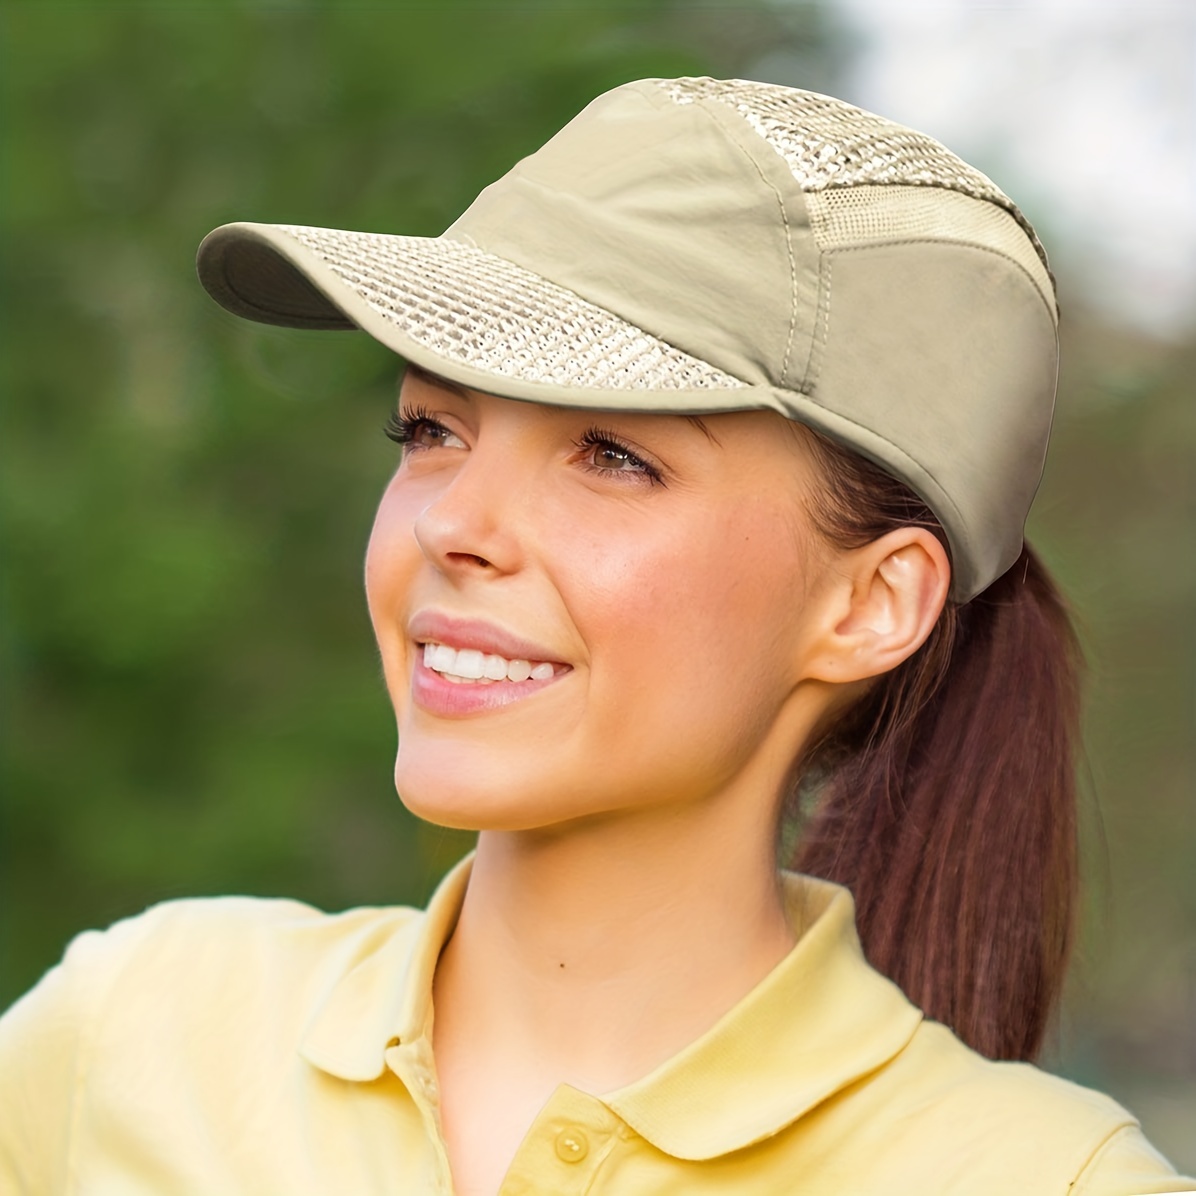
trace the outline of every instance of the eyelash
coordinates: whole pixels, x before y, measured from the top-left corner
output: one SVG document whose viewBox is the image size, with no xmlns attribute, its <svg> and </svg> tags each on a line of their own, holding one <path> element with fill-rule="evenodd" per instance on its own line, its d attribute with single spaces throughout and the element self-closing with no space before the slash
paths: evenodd
<svg viewBox="0 0 1196 1196">
<path fill-rule="evenodd" d="M 575 447 L 582 452 L 604 447 L 614 449 L 637 468 L 632 472 L 641 473 L 652 485 L 663 484 L 664 480 L 661 471 L 634 451 L 614 433 L 594 426 L 575 441 Z M 390 414 L 384 426 L 384 434 L 394 442 L 404 447 L 414 444 L 421 426 L 425 425 L 445 431 L 443 424 L 422 407 L 395 410 Z M 606 474 L 620 472 L 616 470 L 604 470 L 591 464 L 590 468 L 593 472 Z"/>
<path fill-rule="evenodd" d="M 394 442 L 405 447 L 413 442 L 421 424 L 427 424 L 442 427 L 430 414 L 427 410 L 421 407 L 417 407 L 409 409 L 393 411 L 388 417 L 383 430 L 385 435 Z"/>
</svg>

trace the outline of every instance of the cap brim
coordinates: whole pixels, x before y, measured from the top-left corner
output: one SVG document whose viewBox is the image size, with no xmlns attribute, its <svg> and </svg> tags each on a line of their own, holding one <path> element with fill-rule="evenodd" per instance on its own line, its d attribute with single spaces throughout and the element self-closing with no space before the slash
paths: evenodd
<svg viewBox="0 0 1196 1196">
<path fill-rule="evenodd" d="M 232 313 L 260 322 L 309 329 L 361 329 L 400 356 L 466 386 L 509 397 L 571 406 L 696 413 L 775 406 L 764 388 L 752 387 L 531 271 L 464 241 L 244 222 L 225 225 L 208 234 L 199 248 L 197 267 L 201 283 L 213 298 Z"/>
</svg>

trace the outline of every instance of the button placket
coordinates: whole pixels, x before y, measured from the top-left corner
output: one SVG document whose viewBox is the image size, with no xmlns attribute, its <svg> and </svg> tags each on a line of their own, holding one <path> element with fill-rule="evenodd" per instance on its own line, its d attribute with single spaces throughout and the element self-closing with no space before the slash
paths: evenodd
<svg viewBox="0 0 1196 1196">
<path fill-rule="evenodd" d="M 397 1039 L 391 1041 L 385 1054 L 386 1063 L 408 1090 L 420 1114 L 437 1161 L 436 1190 L 437 1196 L 451 1196 L 452 1186 L 450 1169 L 441 1126 L 437 1084 L 430 1051 L 424 1042 L 399 1043 Z"/>
</svg>

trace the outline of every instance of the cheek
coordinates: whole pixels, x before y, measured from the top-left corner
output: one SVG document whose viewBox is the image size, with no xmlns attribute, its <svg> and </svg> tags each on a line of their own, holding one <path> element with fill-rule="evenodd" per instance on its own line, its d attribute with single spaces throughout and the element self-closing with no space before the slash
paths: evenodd
<svg viewBox="0 0 1196 1196">
<path fill-rule="evenodd" d="M 408 592 L 422 557 L 413 533 L 415 511 L 409 496 L 393 481 L 384 494 L 377 511 L 367 547 L 364 570 L 367 605 L 377 641 L 383 652 L 383 664 L 389 665 L 394 654 L 392 646 L 406 643 L 400 620 L 404 595 Z"/>
<path fill-rule="evenodd" d="M 651 535 L 604 536 L 577 544 L 575 576 L 586 580 L 566 594 L 580 632 L 591 651 L 592 684 L 601 695 L 618 695 L 602 707 L 611 712 L 623 743 L 639 742 L 697 727 L 710 743 L 748 741 L 774 718 L 796 680 L 797 641 L 807 565 L 788 512 L 774 510 L 750 498 L 726 509 L 704 510 L 676 525 L 653 528 Z"/>
<path fill-rule="evenodd" d="M 383 595 L 406 579 L 420 555 L 414 532 L 416 519 L 428 500 L 397 475 L 388 485 L 379 502 L 367 547 L 365 567 L 367 594 L 373 606 L 373 592 Z"/>
<path fill-rule="evenodd" d="M 745 504 L 732 513 L 708 512 L 684 526 L 666 527 L 651 538 L 630 537 L 613 551 L 607 540 L 593 546 L 588 558 L 592 610 L 606 620 L 620 624 L 628 644 L 643 650 L 663 635 L 669 641 L 690 641 L 690 650 L 707 656 L 723 645 L 739 644 L 739 650 L 780 644 L 794 620 L 790 616 L 801 603 L 806 566 L 791 527 L 775 512 Z"/>
</svg>

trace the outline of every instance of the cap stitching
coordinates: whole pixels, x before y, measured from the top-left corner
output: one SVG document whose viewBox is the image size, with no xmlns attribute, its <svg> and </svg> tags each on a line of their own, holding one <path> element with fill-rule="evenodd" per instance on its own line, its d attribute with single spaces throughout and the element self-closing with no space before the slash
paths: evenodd
<svg viewBox="0 0 1196 1196">
<path fill-rule="evenodd" d="M 783 226 L 790 278 L 790 319 L 778 382 L 784 388 L 786 383 L 796 323 L 798 292 L 796 261 L 793 249 L 791 230 L 783 195 L 773 182 L 768 178 L 757 161 L 736 138 L 728 137 L 728 141 L 746 158 L 761 181 L 773 194 L 779 208 Z M 721 110 L 729 110 L 743 122 L 754 136 L 764 143 L 767 148 L 784 163 L 784 158 L 744 113 L 714 97 Z M 709 97 L 703 96 L 701 105 L 693 105 L 723 132 L 723 125 L 707 105 Z"/>
<path fill-rule="evenodd" d="M 831 286 L 833 271 L 833 258 L 825 252 L 820 252 L 818 311 L 816 318 L 816 327 L 821 330 L 811 340 L 810 356 L 806 366 L 806 385 L 812 387 L 817 381 L 820 374 L 824 354 L 816 356 L 816 349 L 820 344 L 825 351 L 829 345 L 829 327 L 830 307 L 832 299 Z"/>
<path fill-rule="evenodd" d="M 774 188 L 783 221 L 790 274 L 790 321 L 780 375 L 780 380 L 783 386 L 788 378 L 789 363 L 796 325 L 796 312 L 798 296 L 796 263 L 792 245 L 791 230 L 783 197 Z"/>
</svg>

